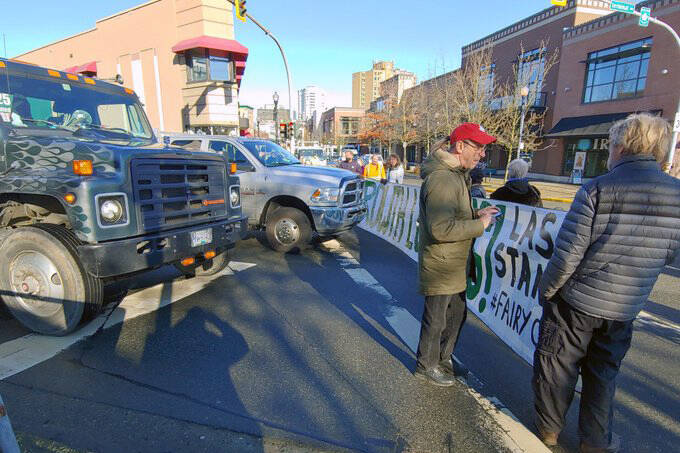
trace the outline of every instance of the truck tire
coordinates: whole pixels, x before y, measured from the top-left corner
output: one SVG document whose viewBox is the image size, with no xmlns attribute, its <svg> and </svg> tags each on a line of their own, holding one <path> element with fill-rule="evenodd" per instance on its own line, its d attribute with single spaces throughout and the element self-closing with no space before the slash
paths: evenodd
<svg viewBox="0 0 680 453">
<path fill-rule="evenodd" d="M 178 270 L 186 275 L 201 277 L 205 277 L 214 275 L 225 269 L 229 263 L 228 254 L 226 251 L 219 254 L 213 258 L 202 263 L 197 266 L 184 266 L 180 263 L 175 263 L 175 266 Z"/>
<path fill-rule="evenodd" d="M 47 335 L 65 335 L 75 330 L 83 319 L 92 316 L 101 309 L 103 294 L 103 286 L 101 280 L 92 276 L 86 272 L 79 260 L 77 252 L 78 239 L 66 227 L 50 224 L 38 224 L 19 228 L 12 231 L 0 247 L 0 287 L 3 300 L 13 316 L 29 329 Z M 38 297 L 21 297 L 27 293 L 31 293 Z"/>
<path fill-rule="evenodd" d="M 301 251 L 309 245 L 312 235 L 312 229 L 309 220 L 305 214 L 297 208 L 287 207 L 280 207 L 267 216 L 266 228 L 266 235 L 270 246 L 273 250 L 284 253 L 290 252 Z"/>
</svg>

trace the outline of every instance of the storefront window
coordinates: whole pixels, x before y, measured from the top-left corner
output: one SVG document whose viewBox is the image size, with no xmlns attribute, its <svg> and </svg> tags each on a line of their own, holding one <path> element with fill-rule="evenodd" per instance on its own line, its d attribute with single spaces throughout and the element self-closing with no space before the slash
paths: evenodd
<svg viewBox="0 0 680 453">
<path fill-rule="evenodd" d="M 583 169 L 582 176 L 586 178 L 591 178 L 599 176 L 607 172 L 608 150 L 608 138 L 573 138 L 566 141 L 562 172 L 563 176 L 571 176 L 574 169 L 574 165 L 577 158 L 581 158 L 585 155 L 585 160 L 582 165 Z"/>
</svg>

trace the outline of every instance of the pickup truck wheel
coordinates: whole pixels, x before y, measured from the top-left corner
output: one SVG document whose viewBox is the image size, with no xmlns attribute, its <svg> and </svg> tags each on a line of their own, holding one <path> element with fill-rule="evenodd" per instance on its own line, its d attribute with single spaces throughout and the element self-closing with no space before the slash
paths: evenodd
<svg viewBox="0 0 680 453">
<path fill-rule="evenodd" d="M 284 253 L 297 250 L 299 251 L 305 248 L 309 244 L 312 234 L 312 229 L 309 220 L 305 214 L 298 209 L 290 207 L 281 207 L 272 212 L 272 214 L 268 216 L 266 226 L 266 235 L 271 248 L 276 251 Z"/>
<path fill-rule="evenodd" d="M 0 270 L 0 288 L 3 300 L 16 319 L 33 331 L 49 335 L 65 335 L 75 330 L 85 315 L 92 315 L 101 308 L 103 296 L 103 288 L 101 280 L 93 277 L 87 273 L 78 259 L 77 250 L 78 239 L 68 230 L 62 226 L 42 224 L 15 229 L 0 246 L 0 260 L 4 265 Z"/>
<path fill-rule="evenodd" d="M 194 265 L 190 266 L 184 266 L 180 263 L 176 263 L 175 266 L 179 271 L 187 275 L 201 277 L 205 277 L 214 275 L 225 269 L 229 265 L 228 252 L 223 252 L 213 258 L 202 263 L 197 266 Z"/>
</svg>

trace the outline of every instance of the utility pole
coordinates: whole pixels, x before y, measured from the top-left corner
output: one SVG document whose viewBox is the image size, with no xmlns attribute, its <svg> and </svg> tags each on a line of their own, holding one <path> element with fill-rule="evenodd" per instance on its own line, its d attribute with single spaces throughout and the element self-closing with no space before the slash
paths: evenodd
<svg viewBox="0 0 680 453">
<path fill-rule="evenodd" d="M 267 29 L 254 19 L 250 14 L 246 13 L 245 16 L 249 19 L 262 30 L 265 34 L 273 39 L 279 49 L 282 56 L 287 76 L 288 86 L 289 110 L 292 117 L 292 93 L 291 89 L 292 83 L 291 77 L 285 53 L 277 38 Z M 290 150 L 293 155 L 295 152 L 295 137 L 293 136 L 291 140 L 291 148 Z M 235 6 L 236 6 L 234 0 L 226 0 Z M 279 126 L 277 123 L 277 131 Z"/>
</svg>

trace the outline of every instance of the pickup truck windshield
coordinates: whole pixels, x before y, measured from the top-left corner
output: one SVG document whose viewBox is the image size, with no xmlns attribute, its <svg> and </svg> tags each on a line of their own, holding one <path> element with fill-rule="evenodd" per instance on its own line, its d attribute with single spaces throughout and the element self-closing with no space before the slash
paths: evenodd
<svg viewBox="0 0 680 453">
<path fill-rule="evenodd" d="M 286 150 L 273 142 L 265 141 L 244 141 L 243 144 L 261 163 L 267 167 L 273 167 L 297 164 L 301 164 L 299 160 Z"/>
<path fill-rule="evenodd" d="M 149 139 L 153 137 L 151 128 L 140 104 L 132 97 L 87 87 L 60 78 L 52 80 L 18 76 L 0 72 L 0 121 L 8 123 L 15 128 L 27 128 L 50 130 L 58 129 L 70 131 L 74 133 L 87 131 L 88 135 L 104 139 L 123 139 L 138 138 Z"/>
</svg>

